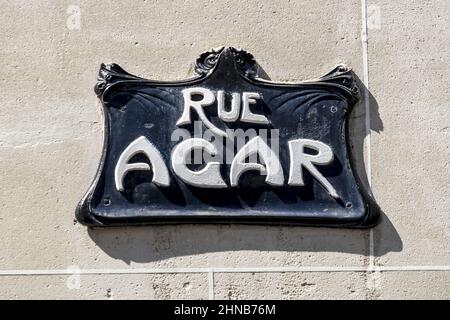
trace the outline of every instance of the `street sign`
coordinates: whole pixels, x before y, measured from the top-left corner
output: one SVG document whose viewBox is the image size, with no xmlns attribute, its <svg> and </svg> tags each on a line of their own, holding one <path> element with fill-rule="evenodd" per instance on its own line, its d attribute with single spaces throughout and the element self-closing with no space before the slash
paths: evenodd
<svg viewBox="0 0 450 320">
<path fill-rule="evenodd" d="M 84 224 L 94 226 L 126 225 L 160 223 L 254 223 L 357 227 L 373 226 L 379 219 L 379 209 L 355 172 L 348 139 L 348 115 L 360 96 L 352 71 L 341 64 L 319 80 L 296 83 L 276 83 L 259 77 L 259 67 L 252 55 L 240 49 L 222 48 L 201 54 L 195 65 L 196 76 L 188 80 L 171 82 L 149 80 L 132 75 L 115 64 L 101 66 L 95 90 L 102 102 L 105 120 L 105 141 L 100 166 L 92 186 L 77 207 L 76 218 Z"/>
</svg>

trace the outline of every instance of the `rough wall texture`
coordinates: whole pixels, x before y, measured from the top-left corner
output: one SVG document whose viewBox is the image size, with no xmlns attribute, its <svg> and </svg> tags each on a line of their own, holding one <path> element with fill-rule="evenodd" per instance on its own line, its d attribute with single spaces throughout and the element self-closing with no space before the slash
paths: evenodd
<svg viewBox="0 0 450 320">
<path fill-rule="evenodd" d="M 424 1 L 353 0 L 251 1 L 101 1 L 1 1 L 0 102 L 0 298 L 70 298 L 91 299 L 114 298 L 202 299 L 215 298 L 350 298 L 365 299 L 388 298 L 450 298 L 450 88 L 447 82 L 450 76 L 450 3 L 446 0 Z M 354 110 L 352 136 L 361 171 L 365 171 L 376 198 L 384 213 L 382 223 L 372 230 L 347 230 L 289 227 L 192 225 L 110 229 L 89 229 L 74 222 L 74 208 L 87 189 L 95 174 L 102 147 L 102 115 L 93 87 L 100 62 L 116 62 L 135 74 L 150 78 L 172 80 L 186 78 L 191 74 L 193 61 L 201 52 L 220 45 L 239 46 L 251 52 L 273 80 L 292 81 L 319 77 L 339 62 L 349 64 L 371 93 Z"/>
</svg>

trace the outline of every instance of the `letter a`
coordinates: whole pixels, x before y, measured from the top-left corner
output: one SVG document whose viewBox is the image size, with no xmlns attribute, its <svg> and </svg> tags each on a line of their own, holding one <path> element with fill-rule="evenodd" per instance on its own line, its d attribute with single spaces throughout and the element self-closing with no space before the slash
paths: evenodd
<svg viewBox="0 0 450 320">
<path fill-rule="evenodd" d="M 267 175 L 265 181 L 268 184 L 274 186 L 282 186 L 284 182 L 284 175 L 278 157 L 269 146 L 265 143 L 263 139 L 258 136 L 252 139 L 239 150 L 232 162 L 230 170 L 230 182 L 231 186 L 237 186 L 240 176 L 245 172 L 251 170 L 256 170 L 263 174 Z M 256 162 L 250 163 L 246 163 L 245 160 L 250 156 L 256 154 L 258 154 L 264 164 L 264 165 Z"/>
<path fill-rule="evenodd" d="M 123 182 L 124 177 L 129 171 L 138 170 L 150 170 L 150 166 L 146 163 L 127 163 L 131 158 L 137 154 L 142 153 L 147 156 L 151 164 L 151 167 L 153 171 L 153 183 L 160 186 L 170 186 L 170 178 L 168 170 L 161 155 L 154 145 L 147 139 L 143 135 L 132 142 L 122 153 L 119 158 L 115 168 L 115 186 L 118 191 L 124 191 Z"/>
</svg>

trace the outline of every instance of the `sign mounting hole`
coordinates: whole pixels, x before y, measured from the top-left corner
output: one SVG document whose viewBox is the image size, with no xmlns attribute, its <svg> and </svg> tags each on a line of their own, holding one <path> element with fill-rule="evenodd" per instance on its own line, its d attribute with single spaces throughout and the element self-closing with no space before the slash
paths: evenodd
<svg viewBox="0 0 450 320">
<path fill-rule="evenodd" d="M 109 198 L 104 198 L 103 201 L 104 206 L 108 206 L 111 205 L 111 199 Z"/>
</svg>

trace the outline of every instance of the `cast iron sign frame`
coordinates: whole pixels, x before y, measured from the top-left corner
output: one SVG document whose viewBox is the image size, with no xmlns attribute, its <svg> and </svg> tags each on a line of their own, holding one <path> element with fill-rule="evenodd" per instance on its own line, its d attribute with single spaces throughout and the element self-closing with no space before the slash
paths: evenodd
<svg viewBox="0 0 450 320">
<path fill-rule="evenodd" d="M 104 146 L 98 171 L 92 185 L 77 207 L 76 214 L 78 221 L 89 226 L 110 226 L 173 223 L 237 223 L 282 224 L 360 228 L 373 226 L 379 221 L 380 210 L 356 173 L 348 137 L 348 117 L 360 94 L 352 71 L 342 64 L 317 80 L 298 83 L 275 83 L 258 77 L 258 65 L 252 55 L 240 49 L 229 47 L 203 53 L 196 61 L 195 70 L 197 76 L 187 80 L 170 82 L 149 80 L 132 75 L 116 64 L 101 65 L 95 91 L 102 102 L 105 125 Z M 225 164 L 219 168 L 220 176 L 216 177 L 223 186 L 205 187 L 213 177 L 210 173 L 199 178 L 193 168 L 191 173 L 187 167 L 175 167 L 173 151 L 180 141 L 169 141 L 170 132 L 180 127 L 192 133 L 192 121 L 198 119 L 217 136 L 225 135 L 225 129 L 274 128 L 279 131 L 279 172 L 265 162 L 246 167 L 244 154 L 241 162 L 234 160 L 232 165 Z M 242 101 L 242 108 L 234 117 L 229 110 L 222 109 L 222 114 L 229 117 L 226 123 L 213 108 L 196 109 L 194 95 L 215 95 L 208 105 L 219 105 L 219 97 L 230 102 L 231 96 Z M 145 162 L 138 154 L 144 149 L 148 158 Z M 189 105 L 186 104 L 186 91 L 191 93 Z M 213 148 L 208 143 L 203 142 L 204 149 Z"/>
</svg>

